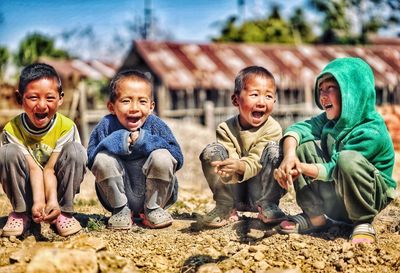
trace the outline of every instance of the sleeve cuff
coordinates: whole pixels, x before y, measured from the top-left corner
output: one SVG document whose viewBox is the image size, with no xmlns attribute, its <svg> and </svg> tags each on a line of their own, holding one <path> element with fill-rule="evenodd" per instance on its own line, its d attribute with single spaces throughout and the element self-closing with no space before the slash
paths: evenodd
<svg viewBox="0 0 400 273">
<path fill-rule="evenodd" d="M 324 165 L 322 164 L 315 164 L 318 169 L 318 175 L 315 180 L 326 181 L 328 181 L 328 173 Z"/>
<path fill-rule="evenodd" d="M 300 137 L 297 133 L 293 131 L 288 131 L 290 132 L 285 133 L 281 141 L 283 141 L 284 138 L 290 136 L 296 139 L 298 145 L 300 142 Z"/>
</svg>

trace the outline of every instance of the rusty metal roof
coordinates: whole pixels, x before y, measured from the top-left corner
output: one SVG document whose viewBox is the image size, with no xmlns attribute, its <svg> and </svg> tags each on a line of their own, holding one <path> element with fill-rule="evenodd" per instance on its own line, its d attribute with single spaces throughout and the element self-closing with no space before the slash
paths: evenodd
<svg viewBox="0 0 400 273">
<path fill-rule="evenodd" d="M 203 44 L 187 43 L 178 43 L 166 41 L 135 41 L 133 47 L 151 69 L 163 82 L 168 87 L 174 89 L 182 89 L 198 87 L 209 89 L 233 89 L 234 78 L 238 71 L 247 66 L 254 65 L 264 66 L 276 76 L 277 85 L 281 88 L 302 88 L 306 86 L 312 86 L 317 75 L 329 61 L 335 58 L 348 56 L 359 57 L 368 62 L 373 69 L 377 86 L 392 88 L 398 85 L 400 80 L 400 45 L 341 46 L 321 45 L 303 45 L 291 46 L 287 45 L 218 43 Z"/>
<path fill-rule="evenodd" d="M 113 77 L 117 69 L 117 66 L 109 63 L 99 61 L 99 60 L 88 61 L 86 62 L 78 59 L 68 60 L 51 59 L 47 58 L 41 58 L 40 61 L 44 62 L 54 67 L 59 74 L 63 78 L 79 78 L 77 79 L 87 78 L 99 80 L 100 79 L 109 79 Z"/>
</svg>

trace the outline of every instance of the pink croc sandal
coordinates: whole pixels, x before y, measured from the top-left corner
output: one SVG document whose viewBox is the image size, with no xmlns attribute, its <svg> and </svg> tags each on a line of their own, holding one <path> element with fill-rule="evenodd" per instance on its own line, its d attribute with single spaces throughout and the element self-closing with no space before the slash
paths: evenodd
<svg viewBox="0 0 400 273">
<path fill-rule="evenodd" d="M 59 235 L 64 237 L 67 236 L 74 234 L 80 231 L 82 228 L 80 224 L 72 215 L 63 212 L 57 217 L 55 225 Z"/>
<path fill-rule="evenodd" d="M 30 225 L 30 219 L 27 215 L 26 213 L 19 213 L 13 212 L 9 214 L 7 221 L 4 227 L 3 228 L 2 236 L 6 237 L 13 236 L 19 236 L 25 233 L 28 229 Z"/>
</svg>

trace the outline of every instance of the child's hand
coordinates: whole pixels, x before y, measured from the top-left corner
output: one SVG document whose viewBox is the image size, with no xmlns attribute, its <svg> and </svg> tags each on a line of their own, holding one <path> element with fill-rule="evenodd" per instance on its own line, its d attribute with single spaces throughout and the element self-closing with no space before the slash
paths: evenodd
<svg viewBox="0 0 400 273">
<path fill-rule="evenodd" d="M 274 170 L 274 177 L 277 181 L 281 187 L 287 190 L 289 186 L 291 186 L 296 179 L 301 175 L 302 171 L 300 167 L 301 163 L 297 157 L 290 158 L 292 157 L 285 157 L 281 163 L 279 167 L 279 168 Z"/>
<path fill-rule="evenodd" d="M 131 132 L 128 139 L 128 144 L 132 144 L 138 139 L 139 135 L 139 131 L 133 131 L 135 132 Z"/>
<path fill-rule="evenodd" d="M 241 165 L 244 163 L 237 159 L 236 159 L 229 158 L 222 161 L 215 161 L 210 164 L 215 167 L 214 172 L 218 174 L 219 176 L 227 178 L 227 177 L 231 177 L 237 173 L 242 174 L 243 174 L 242 170 L 245 168 Z"/>
<path fill-rule="evenodd" d="M 45 214 L 44 221 L 51 224 L 54 223 L 57 218 L 61 213 L 61 211 L 58 202 L 49 202 L 46 204 L 45 211 L 44 209 Z"/>
<path fill-rule="evenodd" d="M 44 221 L 45 213 L 45 204 L 43 203 L 37 203 L 37 202 L 33 204 L 32 209 L 32 218 L 35 223 L 39 223 L 43 221 Z"/>
</svg>

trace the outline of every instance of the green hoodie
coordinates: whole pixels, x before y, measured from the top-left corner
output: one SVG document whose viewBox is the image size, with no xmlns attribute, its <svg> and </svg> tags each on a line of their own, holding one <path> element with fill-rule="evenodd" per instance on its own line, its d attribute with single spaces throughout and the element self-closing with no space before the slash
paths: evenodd
<svg viewBox="0 0 400 273">
<path fill-rule="evenodd" d="M 377 112 L 375 107 L 376 97 L 373 72 L 368 64 L 361 59 L 357 58 L 339 58 L 334 60 L 327 65 L 316 79 L 314 91 L 314 98 L 317 105 L 320 109 L 323 109 L 319 101 L 318 83 L 321 78 L 328 73 L 332 75 L 336 80 L 340 88 L 342 101 L 342 111 L 340 117 L 336 120 L 328 120 L 325 112 L 306 121 L 297 123 L 289 127 L 285 132 L 285 136 L 290 135 L 295 137 L 299 144 L 313 140 L 321 140 L 321 147 L 328 159 L 327 163 L 321 164 L 317 164 L 319 171 L 318 180 L 327 181 L 332 180 L 332 172 L 335 167 L 338 153 L 343 150 L 351 150 L 359 152 L 380 171 L 380 173 L 389 187 L 396 188 L 396 182 L 392 179 L 392 175 L 394 163 L 394 151 L 391 139 L 381 115 Z"/>
</svg>

